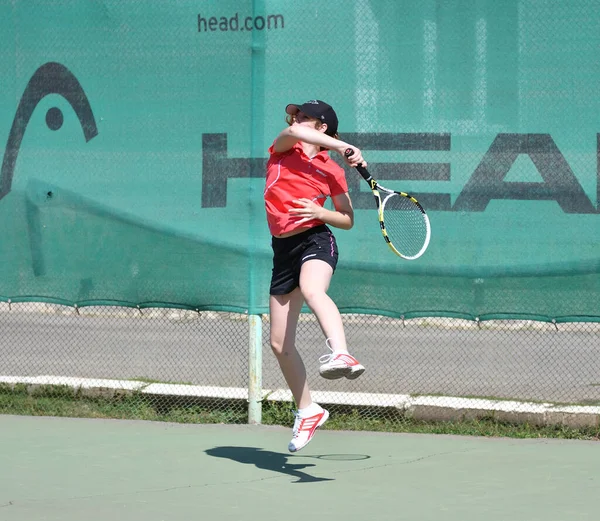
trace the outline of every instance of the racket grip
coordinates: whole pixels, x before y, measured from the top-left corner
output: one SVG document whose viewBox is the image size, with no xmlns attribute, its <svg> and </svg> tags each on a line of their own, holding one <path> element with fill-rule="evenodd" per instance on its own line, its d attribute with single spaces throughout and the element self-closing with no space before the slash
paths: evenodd
<svg viewBox="0 0 600 521">
<path fill-rule="evenodd" d="M 366 181 L 370 183 L 370 182 L 372 178 L 368 171 L 361 165 L 356 165 L 355 167 L 356 169 Z M 344 153 L 344 154 L 346 158 L 350 158 L 354 153 L 354 152 L 351 148 L 347 148 Z"/>
</svg>

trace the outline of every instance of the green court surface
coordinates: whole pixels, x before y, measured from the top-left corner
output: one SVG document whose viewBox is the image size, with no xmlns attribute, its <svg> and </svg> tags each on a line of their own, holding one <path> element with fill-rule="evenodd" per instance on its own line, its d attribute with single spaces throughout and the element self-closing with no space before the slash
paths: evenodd
<svg viewBox="0 0 600 521">
<path fill-rule="evenodd" d="M 341 519 L 345 520 L 568 521 L 600 519 L 600 446 L 597 442 L 501 439 L 447 436 L 327 431 L 318 432 L 310 445 L 294 456 L 286 451 L 291 429 L 258 426 L 188 425 L 136 421 L 0 416 L 0 521 L 62 521 L 129 520 L 133 521 L 218 520 L 272 520 Z"/>
</svg>

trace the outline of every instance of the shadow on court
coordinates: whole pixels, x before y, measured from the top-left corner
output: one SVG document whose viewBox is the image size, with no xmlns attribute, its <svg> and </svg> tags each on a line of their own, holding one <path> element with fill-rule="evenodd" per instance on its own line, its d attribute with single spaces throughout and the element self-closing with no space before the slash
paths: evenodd
<svg viewBox="0 0 600 521">
<path fill-rule="evenodd" d="M 230 459 L 239 463 L 253 465 L 258 469 L 267 470 L 284 474 L 298 479 L 293 483 L 310 483 L 328 481 L 333 481 L 333 478 L 316 477 L 302 470 L 312 467 L 316 467 L 316 463 L 290 463 L 290 459 L 304 458 L 313 458 L 328 461 L 355 461 L 369 459 L 370 456 L 362 454 L 335 454 L 311 455 L 292 455 L 275 452 L 255 447 L 229 446 L 220 446 L 205 451 L 206 454 L 213 457 Z"/>
<path fill-rule="evenodd" d="M 323 478 L 314 476 L 302 471 L 317 465 L 308 463 L 302 464 L 288 463 L 288 455 L 254 447 L 246 447 L 224 446 L 206 450 L 206 454 L 212 456 L 220 458 L 226 458 L 244 464 L 254 465 L 259 469 L 267 470 L 284 474 L 297 478 L 296 483 L 305 483 L 327 481 L 331 481 L 331 478 Z"/>
</svg>

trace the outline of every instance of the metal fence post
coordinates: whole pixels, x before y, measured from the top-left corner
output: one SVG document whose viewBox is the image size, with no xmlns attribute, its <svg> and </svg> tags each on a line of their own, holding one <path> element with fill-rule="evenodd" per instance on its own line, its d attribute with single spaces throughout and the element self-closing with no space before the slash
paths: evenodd
<svg viewBox="0 0 600 521">
<path fill-rule="evenodd" d="M 262 420 L 262 319 L 261 315 L 249 315 L 249 369 L 248 406 L 248 424 L 260 424 Z"/>
<path fill-rule="evenodd" d="M 251 45 L 251 118 L 250 139 L 252 158 L 262 158 L 266 148 L 264 138 L 265 72 L 265 33 L 261 31 L 253 31 Z M 249 377 L 248 400 L 248 424 L 260 424 L 262 420 L 262 316 L 258 314 L 249 314 Z M 255 260 L 258 236 L 257 231 L 257 223 L 264 225 L 264 211 L 262 202 L 262 188 L 258 189 L 257 183 L 250 183 L 249 196 L 249 207 L 250 211 L 249 228 L 250 243 L 249 248 L 249 308 L 250 312 L 256 309 L 257 297 L 257 288 L 255 284 Z M 265 12 L 265 0 L 252 0 L 252 16 L 262 16 Z M 250 165 L 252 179 L 264 176 L 264 171 L 259 174 L 255 171 L 261 163 L 251 160 Z M 256 219 L 257 214 L 261 216 L 260 220 Z"/>
</svg>

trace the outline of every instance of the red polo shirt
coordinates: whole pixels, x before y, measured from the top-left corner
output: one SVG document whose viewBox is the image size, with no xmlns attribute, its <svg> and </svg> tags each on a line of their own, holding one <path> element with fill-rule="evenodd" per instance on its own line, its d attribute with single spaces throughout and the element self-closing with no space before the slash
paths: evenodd
<svg viewBox="0 0 600 521">
<path fill-rule="evenodd" d="M 310 159 L 303 151 L 302 145 L 299 141 L 290 149 L 282 153 L 274 152 L 274 143 L 269 149 L 270 157 L 267 164 L 266 173 L 266 186 L 264 194 L 268 225 L 272 235 L 280 235 L 294 230 L 298 228 L 310 228 L 324 223 L 316 219 L 297 225 L 299 218 L 288 213 L 289 208 L 297 207 L 291 202 L 296 199 L 307 198 L 312 200 L 317 204 L 323 207 L 327 197 L 335 196 L 348 192 L 348 188 L 344 170 L 330 158 L 327 151 L 322 151 Z"/>
</svg>

